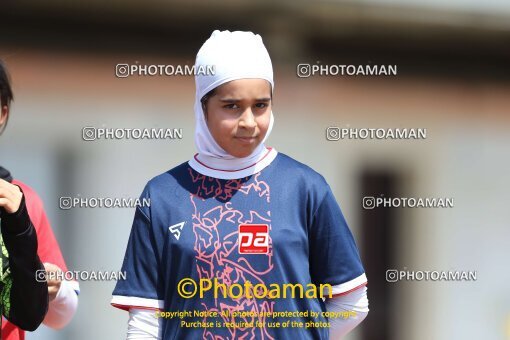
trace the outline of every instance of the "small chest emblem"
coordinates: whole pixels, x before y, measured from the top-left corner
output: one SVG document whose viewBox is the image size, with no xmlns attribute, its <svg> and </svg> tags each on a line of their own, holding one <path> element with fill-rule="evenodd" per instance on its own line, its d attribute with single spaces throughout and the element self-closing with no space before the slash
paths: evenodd
<svg viewBox="0 0 510 340">
<path fill-rule="evenodd" d="M 239 239 L 238 237 L 239 249 L 239 253 L 244 254 L 267 254 L 269 250 L 269 226 L 265 224 L 241 224 L 238 231 Z"/>
<path fill-rule="evenodd" d="M 184 224 L 187 222 L 180 222 L 169 227 L 169 230 L 177 240 L 179 240 L 181 233 L 182 229 L 183 231 Z"/>
</svg>

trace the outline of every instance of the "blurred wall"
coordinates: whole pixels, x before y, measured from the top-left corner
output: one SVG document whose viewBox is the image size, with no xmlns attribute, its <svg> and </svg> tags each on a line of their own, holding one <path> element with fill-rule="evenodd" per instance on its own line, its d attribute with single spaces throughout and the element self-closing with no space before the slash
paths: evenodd
<svg viewBox="0 0 510 340">
<path fill-rule="evenodd" d="M 398 173 L 403 197 L 455 197 L 454 209 L 399 209 L 395 223 L 397 244 L 393 257 L 394 267 L 421 270 L 477 270 L 477 282 L 404 282 L 391 285 L 393 306 L 369 305 L 372 311 L 380 308 L 392 314 L 391 339 L 508 339 L 510 297 L 505 287 L 510 275 L 505 269 L 510 235 L 507 190 L 510 183 L 509 131 L 510 85 L 508 74 L 508 30 L 477 29 L 476 20 L 451 32 L 437 24 L 435 31 L 420 30 L 420 21 L 404 33 L 386 29 L 384 42 L 369 34 L 379 25 L 368 19 L 347 21 L 350 34 L 341 39 L 337 32 L 314 26 L 307 35 L 299 26 L 296 33 L 271 21 L 248 22 L 245 29 L 259 26 L 273 59 L 276 85 L 274 102 L 275 126 L 267 144 L 321 172 L 332 187 L 363 254 L 360 219 L 370 212 L 362 209 L 360 197 L 375 194 L 361 192 L 359 174 L 366 169 Z M 186 33 L 169 30 L 164 14 L 154 24 L 143 23 L 141 31 L 155 35 L 124 36 L 120 30 L 101 38 L 100 28 L 92 27 L 88 36 L 85 27 L 74 26 L 77 40 L 53 28 L 59 24 L 47 24 L 37 31 L 37 22 L 13 25 L 14 17 L 33 17 L 28 7 L 12 7 L 12 16 L 0 43 L 0 56 L 9 67 L 16 96 L 9 125 L 0 142 L 1 164 L 35 189 L 42 198 L 69 267 L 78 270 L 120 270 L 134 209 L 59 209 L 59 196 L 137 197 L 149 179 L 189 159 L 194 154 L 193 77 L 115 77 L 116 63 L 173 64 L 192 64 L 196 51 L 212 30 L 203 27 Z M 113 339 L 125 337 L 127 314 L 108 305 L 115 282 L 81 282 L 80 307 L 70 326 L 58 332 L 42 327 L 28 339 Z M 333 63 L 391 62 L 399 65 L 398 77 L 296 77 L 296 64 L 318 61 Z M 404 141 L 356 140 L 327 141 L 324 134 L 328 126 L 371 128 L 427 128 L 427 140 Z M 115 140 L 83 142 L 80 130 L 84 127 L 183 128 L 183 140 Z M 136 32 L 136 19 L 112 17 L 112 27 L 127 27 Z M 342 23 L 321 14 L 322 26 L 342 27 Z M 353 5 L 327 5 L 332 17 Z M 43 45 L 29 38 L 31 32 L 47 32 Z M 286 14 L 296 20 L 306 16 L 299 6 Z M 353 7 L 361 13 L 370 13 L 371 5 Z M 453 34 L 450 38 L 440 37 L 441 28 Z M 359 329 L 348 339 L 363 339 Z M 229 21 L 219 17 L 220 26 L 227 29 Z M 467 45 L 476 41 L 473 58 Z M 167 33 L 170 38 L 165 46 L 159 44 Z M 146 41 L 138 48 L 129 41 Z M 470 38 L 460 32 L 479 32 Z M 361 328 L 371 326 L 370 315 Z M 191 13 L 182 19 L 199 20 Z M 231 25 L 243 30 L 242 21 Z M 77 46 L 80 39 L 91 44 Z M 448 41 L 457 48 L 450 51 Z M 105 45 L 110 38 L 114 47 Z M 71 18 L 59 19 L 70 24 Z M 99 20 L 103 28 L 107 19 Z M 64 14 L 71 11 L 63 5 Z"/>
</svg>

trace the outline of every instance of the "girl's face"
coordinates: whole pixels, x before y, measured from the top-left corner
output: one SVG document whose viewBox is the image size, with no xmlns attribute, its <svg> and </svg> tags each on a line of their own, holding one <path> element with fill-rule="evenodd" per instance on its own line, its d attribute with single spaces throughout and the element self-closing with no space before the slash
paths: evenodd
<svg viewBox="0 0 510 340">
<path fill-rule="evenodd" d="M 204 112 L 207 125 L 211 134 L 217 143 L 227 152 L 233 156 L 240 158 L 249 156 L 262 141 L 266 134 L 269 126 L 271 111 L 271 86 L 269 82 L 263 79 L 240 79 L 228 82 L 216 88 L 213 95 L 207 100 Z"/>
</svg>

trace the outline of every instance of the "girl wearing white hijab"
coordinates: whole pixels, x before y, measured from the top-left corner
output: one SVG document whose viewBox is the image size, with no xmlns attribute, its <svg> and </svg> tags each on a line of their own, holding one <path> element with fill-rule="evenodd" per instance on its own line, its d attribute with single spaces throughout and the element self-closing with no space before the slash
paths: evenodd
<svg viewBox="0 0 510 340">
<path fill-rule="evenodd" d="M 249 32 L 214 31 L 198 52 L 196 60 L 195 141 L 198 152 L 192 159 L 152 179 L 146 186 L 140 198 L 151 198 L 151 207 L 137 207 L 122 269 L 127 272 L 127 280 L 118 282 L 113 293 L 112 305 L 130 311 L 127 339 L 338 339 L 358 325 L 367 316 L 366 276 L 353 238 L 329 186 L 321 174 L 264 144 L 273 127 L 272 98 L 274 87 L 271 60 L 260 36 Z M 283 325 L 287 321 L 303 322 L 299 327 L 272 327 L 276 321 Z M 201 68 L 214 65 L 214 75 L 200 73 Z M 289 284 L 306 290 L 307 294 L 299 291 L 285 291 Z M 326 311 L 343 317 L 327 318 Z M 308 290 L 325 284 L 326 290 Z"/>
</svg>

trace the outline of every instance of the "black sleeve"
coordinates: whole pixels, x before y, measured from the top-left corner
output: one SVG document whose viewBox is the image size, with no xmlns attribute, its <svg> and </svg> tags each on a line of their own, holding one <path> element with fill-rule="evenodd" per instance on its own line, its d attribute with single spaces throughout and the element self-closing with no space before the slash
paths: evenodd
<svg viewBox="0 0 510 340">
<path fill-rule="evenodd" d="M 9 262 L 12 278 L 12 285 L 10 295 L 10 307 L 5 316 L 9 321 L 24 330 L 33 331 L 38 328 L 45 316 L 48 309 L 48 287 L 44 276 L 36 278 L 38 271 L 44 271 L 44 267 L 37 254 L 37 235 L 34 227 L 29 217 L 25 202 L 24 194 L 21 203 L 17 212 L 9 214 L 3 209 L 1 209 L 1 230 L 5 246 L 9 255 Z"/>
</svg>

